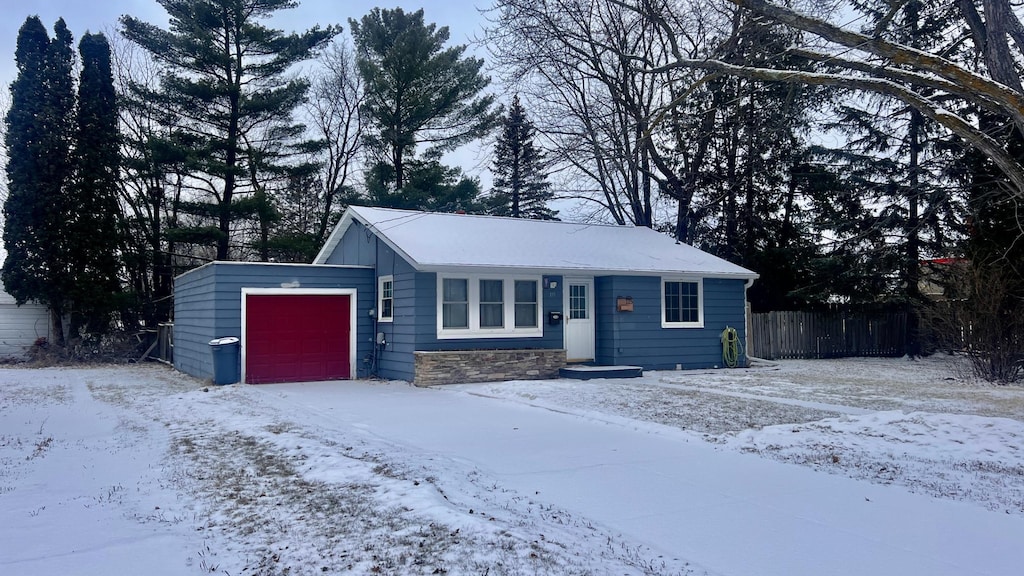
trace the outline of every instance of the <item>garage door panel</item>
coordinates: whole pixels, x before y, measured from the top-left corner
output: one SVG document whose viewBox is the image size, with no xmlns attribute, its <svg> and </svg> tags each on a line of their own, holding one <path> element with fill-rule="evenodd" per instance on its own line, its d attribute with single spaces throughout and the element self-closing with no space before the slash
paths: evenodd
<svg viewBox="0 0 1024 576">
<path fill-rule="evenodd" d="M 261 356 L 273 350 L 273 342 L 267 339 L 250 338 L 247 339 L 246 345 L 248 353 L 257 357 Z"/>
<path fill-rule="evenodd" d="M 328 380 L 350 378 L 350 348 L 352 335 L 350 328 L 350 295 L 260 295 L 248 294 L 246 309 L 246 381 L 252 383 Z"/>
<path fill-rule="evenodd" d="M 317 339 L 307 340 L 301 342 L 301 347 L 300 354 L 305 355 L 318 356 L 324 353 L 329 347 L 329 343 L 326 339 L 327 335 L 321 332 L 322 337 Z"/>
<path fill-rule="evenodd" d="M 292 331 L 281 333 L 279 339 L 273 345 L 269 353 L 280 356 L 292 356 L 301 354 L 301 343 L 300 339 L 304 337 L 303 333 Z"/>
<path fill-rule="evenodd" d="M 340 362 L 328 362 L 327 369 L 329 373 L 339 374 L 342 373 L 347 373 L 349 367 Z"/>
</svg>

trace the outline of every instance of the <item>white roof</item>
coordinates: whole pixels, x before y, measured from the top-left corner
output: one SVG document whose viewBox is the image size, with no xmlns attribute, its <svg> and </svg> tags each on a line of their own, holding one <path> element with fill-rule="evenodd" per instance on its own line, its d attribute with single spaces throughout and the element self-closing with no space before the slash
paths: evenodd
<svg viewBox="0 0 1024 576">
<path fill-rule="evenodd" d="M 348 209 L 313 263 L 323 264 L 338 245 L 348 228 L 356 221 L 366 226 L 417 269 L 427 271 L 454 268 L 498 268 L 542 271 L 637 274 L 698 274 L 702 276 L 756 278 L 757 274 L 686 244 L 676 242 L 667 235 L 642 227 L 576 223 L 443 213 L 436 213 L 352 206 Z"/>
</svg>

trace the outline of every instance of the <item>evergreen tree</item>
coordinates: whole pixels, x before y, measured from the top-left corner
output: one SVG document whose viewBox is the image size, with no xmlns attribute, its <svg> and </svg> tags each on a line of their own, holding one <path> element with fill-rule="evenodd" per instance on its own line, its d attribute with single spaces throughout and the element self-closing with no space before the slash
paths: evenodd
<svg viewBox="0 0 1024 576">
<path fill-rule="evenodd" d="M 7 255 L 2 272 L 5 289 L 21 304 L 32 298 L 44 299 L 45 274 L 47 270 L 46 251 L 48 230 L 45 218 L 48 207 L 46 198 L 39 191 L 44 186 L 42 166 L 44 162 L 44 127 L 35 121 L 44 117 L 45 70 L 49 39 L 47 32 L 38 17 L 33 16 L 26 19 L 19 31 L 15 58 L 19 75 L 11 86 L 11 105 L 5 118 L 6 132 L 8 195 L 4 207 L 4 238 Z"/>
<path fill-rule="evenodd" d="M 876 108 L 858 112 L 850 107 L 846 114 L 859 126 L 874 125 L 870 130 L 875 134 L 866 140 L 872 143 L 865 151 L 873 157 L 884 156 L 888 162 L 874 162 L 876 167 L 891 165 L 890 171 L 877 170 L 877 175 L 884 185 L 878 188 L 880 193 L 873 203 L 882 207 L 878 223 L 895 242 L 890 241 L 889 257 L 900 283 L 892 294 L 893 299 L 908 304 L 907 331 L 907 352 L 914 357 L 922 352 L 919 309 L 929 303 L 919 290 L 922 258 L 947 257 L 953 248 L 951 241 L 957 234 L 947 220 L 960 217 L 955 191 L 943 169 L 952 161 L 939 138 L 941 134 L 936 124 L 928 120 L 919 110 L 888 99 L 876 99 Z M 917 0 L 906 1 L 895 14 L 892 6 L 880 0 L 857 0 L 853 5 L 869 17 L 864 28 L 865 33 L 884 30 L 887 37 L 917 50 L 951 53 L 960 42 L 949 35 L 960 9 L 950 2 L 927 3 Z"/>
<path fill-rule="evenodd" d="M 554 219 L 556 214 L 545 205 L 554 197 L 544 169 L 544 154 L 534 146 L 535 127 L 527 117 L 517 94 L 505 119 L 502 133 L 496 143 L 493 169 L 494 181 L 488 208 L 490 214 L 515 218 Z"/>
<path fill-rule="evenodd" d="M 20 304 L 32 299 L 45 304 L 52 310 L 57 335 L 65 336 L 68 327 L 64 319 L 70 310 L 67 296 L 72 286 L 66 273 L 68 241 L 65 225 L 68 205 L 66 195 L 72 176 L 71 143 L 73 131 L 74 94 L 71 74 L 74 62 L 71 35 L 62 19 L 54 26 L 55 36 L 52 41 L 37 16 L 27 18 L 19 32 L 16 51 L 18 75 L 11 87 L 11 107 L 6 117 L 8 196 L 4 206 L 5 225 L 4 238 L 7 254 L 2 273 L 5 288 Z"/>
<path fill-rule="evenodd" d="M 309 58 L 340 31 L 337 27 L 315 27 L 300 34 L 287 34 L 259 23 L 283 9 L 295 7 L 294 0 L 157 0 L 170 16 L 170 30 L 165 30 L 126 15 L 121 19 L 123 34 L 168 67 L 158 93 L 148 94 L 148 98 L 180 115 L 184 122 L 173 142 L 190 144 L 190 169 L 197 178 L 192 184 L 206 197 L 198 202 L 180 205 L 193 213 L 196 225 L 180 231 L 177 240 L 216 244 L 216 259 L 228 259 L 234 221 L 246 216 L 235 211 L 236 195 L 266 191 L 265 183 L 254 181 L 254 175 L 279 174 L 276 165 L 289 153 L 285 144 L 295 141 L 301 130 L 290 115 L 304 99 L 309 82 L 287 75 L 292 66 Z"/>
<path fill-rule="evenodd" d="M 481 213 L 485 211 L 479 200 L 481 191 L 478 179 L 465 176 L 459 168 L 446 166 L 435 160 L 417 160 L 410 160 L 405 168 L 407 172 L 405 185 L 400 189 L 396 187 L 394 173 L 390 166 L 379 164 L 368 172 L 367 179 L 367 199 L 372 205 L 391 208 L 445 212 L 464 211 L 470 213 Z"/>
<path fill-rule="evenodd" d="M 79 45 L 82 65 L 78 90 L 78 101 L 74 156 L 76 172 L 75 182 L 69 195 L 72 206 L 66 225 L 71 242 L 68 248 L 68 259 L 78 320 L 92 331 L 106 329 L 119 292 L 120 207 L 117 198 L 120 160 L 119 149 L 118 116 L 112 75 L 110 46 L 104 34 L 86 34 L 82 38 Z"/>
<path fill-rule="evenodd" d="M 357 54 L 357 67 L 363 79 L 366 96 L 364 107 L 368 123 L 367 144 L 392 174 L 395 187 L 400 191 L 406 184 L 408 159 L 413 157 L 419 144 L 427 145 L 426 160 L 436 160 L 444 153 L 482 136 L 498 124 L 500 112 L 493 110 L 494 96 L 480 94 L 491 80 L 481 74 L 483 60 L 464 56 L 465 46 L 443 47 L 449 38 L 448 28 L 424 23 L 423 9 L 407 14 L 402 9 L 384 10 L 376 8 L 359 21 L 349 19 Z"/>
</svg>

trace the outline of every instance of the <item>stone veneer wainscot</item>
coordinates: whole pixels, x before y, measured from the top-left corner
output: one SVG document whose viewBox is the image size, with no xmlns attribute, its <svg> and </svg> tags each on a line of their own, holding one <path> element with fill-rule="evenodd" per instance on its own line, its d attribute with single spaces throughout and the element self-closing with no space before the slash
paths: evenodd
<svg viewBox="0 0 1024 576">
<path fill-rule="evenodd" d="M 418 351 L 414 353 L 415 372 L 414 383 L 418 386 L 427 386 L 439 384 L 486 382 L 514 380 L 559 378 L 559 369 L 566 365 L 566 353 L 564 349 L 536 349 L 534 350 L 471 350 L 449 351 Z"/>
</svg>

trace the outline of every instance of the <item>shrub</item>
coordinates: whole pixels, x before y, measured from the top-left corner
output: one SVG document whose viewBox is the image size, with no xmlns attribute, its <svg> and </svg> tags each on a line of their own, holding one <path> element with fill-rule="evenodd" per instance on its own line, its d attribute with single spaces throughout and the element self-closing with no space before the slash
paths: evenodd
<svg viewBox="0 0 1024 576">
<path fill-rule="evenodd" d="M 950 351 L 962 350 L 969 358 L 974 375 L 988 381 L 1003 384 L 1020 381 L 1024 376 L 1024 287 L 1012 270 L 1000 263 L 970 264 L 943 271 L 947 297 L 926 306 L 924 319 L 936 347 Z"/>
</svg>

